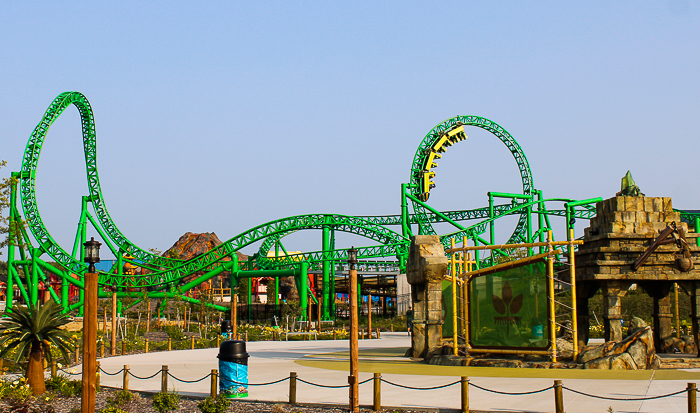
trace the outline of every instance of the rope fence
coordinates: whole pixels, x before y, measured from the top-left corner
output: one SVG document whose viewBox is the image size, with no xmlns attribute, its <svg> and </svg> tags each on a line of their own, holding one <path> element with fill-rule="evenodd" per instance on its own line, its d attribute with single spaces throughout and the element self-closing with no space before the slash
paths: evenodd
<svg viewBox="0 0 700 413">
<path fill-rule="evenodd" d="M 583 392 L 564 386 L 561 380 L 555 380 L 553 385 L 542 389 L 523 392 L 510 392 L 490 389 L 471 383 L 468 377 L 462 376 L 459 380 L 438 386 L 424 387 L 411 386 L 397 383 L 383 379 L 379 373 L 374 373 L 374 376 L 358 383 L 359 386 L 370 382 L 374 382 L 374 396 L 373 411 L 381 410 L 381 383 L 409 390 L 424 391 L 442 389 L 460 384 L 461 398 L 461 412 L 469 413 L 469 387 L 490 393 L 512 396 L 520 396 L 536 394 L 554 389 L 555 413 L 564 413 L 563 390 L 582 396 L 604 400 L 625 402 L 654 400 L 676 396 L 687 393 L 688 413 L 697 413 L 697 389 L 695 383 L 688 383 L 687 388 L 670 393 L 661 395 L 637 397 L 620 397 L 600 396 Z M 210 378 L 210 393 L 212 397 L 217 396 L 218 384 L 232 384 L 238 386 L 265 386 L 277 384 L 289 381 L 289 404 L 297 404 L 297 382 L 316 387 L 334 389 L 351 388 L 350 384 L 336 385 L 330 385 L 315 383 L 299 378 L 296 372 L 291 372 L 289 376 L 268 382 L 260 383 L 253 383 L 241 382 L 220 375 L 218 371 L 214 369 L 204 377 L 194 380 L 181 379 L 169 372 L 168 366 L 164 365 L 160 370 L 147 377 L 141 377 L 131 373 L 129 366 L 125 365 L 121 370 L 111 373 L 99 367 L 99 371 L 110 376 L 123 375 L 123 389 L 128 390 L 129 376 L 139 380 L 149 380 L 161 375 L 161 392 L 168 392 L 168 377 L 175 381 L 188 384 L 198 383 Z M 73 376 L 77 376 L 83 374 L 71 372 L 61 369 L 55 369 L 51 371 L 58 371 Z M 352 375 L 347 382 L 352 382 Z"/>
</svg>

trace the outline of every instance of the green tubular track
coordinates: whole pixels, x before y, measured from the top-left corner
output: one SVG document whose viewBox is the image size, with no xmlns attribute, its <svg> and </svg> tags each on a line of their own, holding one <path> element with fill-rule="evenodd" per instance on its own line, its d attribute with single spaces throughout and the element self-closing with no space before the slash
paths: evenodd
<svg viewBox="0 0 700 413">
<path fill-rule="evenodd" d="M 30 255 L 19 249 L 19 259 L 14 260 L 14 246 L 9 255 L 11 280 L 21 282 L 15 267 L 23 267 L 26 274 L 33 274 L 26 278 L 28 296 L 22 284 L 18 285 L 24 299 L 34 301 L 39 278 L 46 281 L 40 270 L 54 274 L 73 285 L 83 289 L 82 279 L 72 276 L 85 274 L 87 267 L 81 260 L 80 235 L 88 221 L 92 224 L 116 256 L 129 255 L 122 261 L 134 263 L 150 270 L 149 274 L 135 276 L 100 272 L 100 285 L 116 287 L 121 296 L 128 296 L 127 287 L 168 288 L 170 292 L 150 292 L 149 296 L 162 298 L 181 294 L 184 287 L 189 288 L 227 270 L 250 278 L 251 271 L 285 269 L 293 269 L 299 278 L 305 270 L 322 270 L 326 278 L 330 267 L 347 260 L 347 250 L 335 248 L 335 242 L 327 237 L 337 231 L 355 234 L 373 241 L 378 245 L 359 248 L 359 258 L 376 260 L 362 264 L 391 271 L 404 270 L 409 245 L 410 225 L 418 225 L 420 234 L 435 234 L 433 223 L 448 222 L 455 226 L 456 231 L 441 235 L 442 244 L 448 247 L 452 239 L 460 242 L 465 237 L 480 243 L 489 243 L 480 237 L 493 227 L 493 222 L 504 216 L 519 215 L 519 221 L 508 242 L 525 240 L 530 232 L 529 213 L 588 219 L 595 215 L 595 208 L 590 205 L 582 205 L 562 210 L 548 210 L 543 207 L 546 202 L 572 202 L 566 199 L 533 200 L 538 191 L 534 189 L 529 165 L 521 148 L 509 133 L 491 120 L 474 116 L 461 116 L 449 119 L 433 128 L 422 141 L 413 160 L 410 183 L 402 185 L 402 214 L 383 216 L 350 216 L 335 214 L 311 214 L 283 218 L 257 226 L 237 235 L 211 250 L 187 261 L 158 256 L 138 247 L 126 238 L 110 217 L 101 191 L 96 162 L 96 138 L 93 112 L 87 98 L 79 92 L 64 92 L 52 102 L 28 141 L 24 154 L 21 171 L 12 175 L 18 179 L 20 199 L 25 220 L 38 246 L 29 248 Z M 439 212 L 427 205 L 429 190 L 424 193 L 426 172 L 433 168 L 432 161 L 444 148 L 465 138 L 460 128 L 470 126 L 486 130 L 502 141 L 511 152 L 519 168 L 526 202 L 521 201 L 470 210 Z M 42 146 L 51 125 L 72 104 L 78 109 L 81 121 L 89 196 L 83 197 L 83 213 L 73 253 L 69 253 L 56 243 L 42 221 L 36 201 L 36 171 Z M 271 258 L 266 256 L 286 235 L 303 230 L 322 230 L 324 234 L 323 250 Z M 249 262 L 238 264 L 235 252 L 261 240 L 260 249 Z M 44 253 L 61 265 L 62 269 L 55 268 L 40 258 Z M 14 236 L 31 245 L 29 235 L 23 230 Z M 15 203 L 11 207 L 11 219 L 21 219 Z M 195 280 L 183 285 L 183 280 L 196 273 L 204 273 Z M 409 215 L 405 200 L 412 200 L 414 213 Z M 403 234 L 387 228 L 393 225 L 401 225 Z M 96 219 L 85 209 L 88 202 L 92 205 Z M 459 221 L 479 220 L 472 225 L 462 226 Z M 684 219 L 696 219 L 694 215 L 680 211 Z M 76 308 L 80 303 L 68 305 L 64 302 L 64 308 Z M 489 257 L 479 262 L 489 266 Z M 391 258 L 397 261 L 378 261 L 382 258 Z"/>
<path fill-rule="evenodd" d="M 425 164 L 429 159 L 433 147 L 450 131 L 461 126 L 471 126 L 483 129 L 491 133 L 504 143 L 514 157 L 520 172 L 524 195 L 535 195 L 531 171 L 528 162 L 522 149 L 515 139 L 501 126 L 488 119 L 476 116 L 458 116 L 447 120 L 437 125 L 424 137 L 417 150 L 412 163 L 410 180 L 412 195 L 418 198 L 428 199 L 429 194 L 423 191 L 422 182 L 425 174 L 433 167 Z M 415 214 L 418 218 L 419 234 L 437 234 L 431 224 L 428 211 L 414 200 L 413 205 Z M 522 239 L 527 223 L 526 215 L 521 215 L 514 231 L 508 242 L 513 242 Z"/>
<path fill-rule="evenodd" d="M 170 267 L 177 261 L 154 255 L 136 246 L 127 239 L 115 225 L 106 208 L 102 194 L 97 170 L 96 155 L 96 138 L 94 118 L 92 109 L 86 97 L 78 92 L 64 92 L 53 101 L 45 113 L 40 123 L 34 130 L 27 144 L 24 154 L 20 176 L 20 188 L 22 209 L 27 223 L 41 250 L 48 254 L 68 270 L 77 273 L 83 273 L 88 266 L 73 257 L 56 243 L 47 230 L 40 216 L 36 200 L 35 187 L 35 174 L 44 140 L 51 125 L 70 105 L 75 105 L 79 112 L 81 120 L 88 186 L 90 199 L 102 228 L 120 249 L 140 260 L 162 267 Z"/>
</svg>

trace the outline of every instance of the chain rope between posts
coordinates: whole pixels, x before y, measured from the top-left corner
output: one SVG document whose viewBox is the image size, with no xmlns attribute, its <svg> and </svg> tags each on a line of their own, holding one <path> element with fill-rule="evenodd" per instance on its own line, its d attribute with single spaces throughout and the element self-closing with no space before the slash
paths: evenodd
<svg viewBox="0 0 700 413">
<path fill-rule="evenodd" d="M 148 377 L 140 377 L 135 375 L 129 370 L 128 369 L 128 374 L 137 379 L 143 380 L 147 380 L 153 378 L 162 373 L 162 370 L 157 371 L 157 372 L 152 375 Z"/>
<path fill-rule="evenodd" d="M 603 396 L 598 396 L 589 394 L 582 392 L 563 386 L 562 388 L 577 394 L 589 397 L 607 400 L 618 401 L 642 401 L 651 400 L 669 397 L 684 393 L 688 391 L 688 389 L 684 389 L 680 391 L 664 395 L 646 397 L 630 398 L 618 398 Z"/>
<path fill-rule="evenodd" d="M 297 380 L 303 383 L 318 387 L 327 388 L 345 388 L 350 387 L 350 384 L 340 385 L 325 385 L 309 382 L 299 378 L 297 378 Z M 360 385 L 364 384 L 373 380 L 373 378 L 370 378 L 365 380 L 358 383 L 358 385 Z"/>
<path fill-rule="evenodd" d="M 219 379 L 223 382 L 227 382 L 239 385 L 254 386 L 263 386 L 275 384 L 282 382 L 283 382 L 290 379 L 290 377 L 285 377 L 281 379 L 275 381 L 264 383 L 250 383 L 238 382 L 234 380 L 229 379 L 219 375 Z"/>
<path fill-rule="evenodd" d="M 174 380 L 185 383 L 196 383 L 204 380 L 210 377 L 212 374 L 210 373 L 202 378 L 201 378 L 197 380 L 187 381 L 189 380 L 184 380 L 180 379 L 173 375 L 168 371 L 167 375 L 174 379 Z"/>
<path fill-rule="evenodd" d="M 58 371 L 62 372 L 69 375 L 82 375 L 82 371 L 78 373 L 72 373 L 62 369 L 58 369 Z"/>
<path fill-rule="evenodd" d="M 489 389 L 479 386 L 470 382 L 469 381 L 469 385 L 479 389 L 482 390 L 493 393 L 505 395 L 526 395 L 540 393 L 551 389 L 555 387 L 553 386 L 547 387 L 539 390 L 524 392 L 506 392 Z"/>
<path fill-rule="evenodd" d="M 115 376 L 122 373 L 125 369 L 123 368 L 115 373 L 110 373 L 102 369 L 102 367 L 100 367 L 99 370 L 103 373 L 110 376 Z"/>
<path fill-rule="evenodd" d="M 461 382 L 461 381 L 462 380 L 451 383 L 443 385 L 431 387 L 424 387 L 426 388 L 408 386 L 402 385 L 388 381 L 382 378 L 381 381 L 394 386 L 407 389 L 416 390 L 431 390 L 449 387 L 450 386 L 452 386 Z"/>
</svg>

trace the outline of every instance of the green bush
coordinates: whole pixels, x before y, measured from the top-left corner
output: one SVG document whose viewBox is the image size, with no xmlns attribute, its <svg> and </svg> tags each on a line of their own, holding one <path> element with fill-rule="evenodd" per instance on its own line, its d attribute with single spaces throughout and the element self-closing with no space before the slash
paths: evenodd
<svg viewBox="0 0 700 413">
<path fill-rule="evenodd" d="M 209 397 L 204 400 L 198 404 L 198 407 L 202 413 L 222 413 L 226 412 L 230 404 L 230 400 L 220 395 L 214 397 Z"/>
<path fill-rule="evenodd" d="M 179 408 L 179 404 L 180 398 L 179 393 L 174 392 L 157 393 L 153 398 L 153 405 L 154 409 L 161 413 L 166 413 L 175 410 Z"/>
<path fill-rule="evenodd" d="M 109 405 L 99 410 L 98 413 L 128 413 L 128 411 L 123 410 L 120 408 L 116 406 Z"/>
<path fill-rule="evenodd" d="M 8 379 L 4 379 L 0 380 L 0 399 L 5 399 L 9 400 L 14 404 L 26 402 L 32 395 L 32 391 L 23 376 L 22 378 Z"/>
<path fill-rule="evenodd" d="M 52 377 L 45 382 L 47 390 L 51 390 L 55 392 L 59 393 L 65 397 L 71 397 L 75 396 L 80 395 L 81 391 L 82 382 L 79 380 L 73 380 L 66 376 L 61 374 Z"/>
<path fill-rule="evenodd" d="M 106 401 L 108 406 L 112 406 L 119 407 L 123 406 L 133 400 L 134 396 L 130 391 L 126 390 L 121 390 L 112 397 L 108 397 Z"/>
<path fill-rule="evenodd" d="M 186 338 L 179 327 L 172 325 L 167 325 L 163 327 L 163 331 L 167 333 L 168 337 L 172 339 L 173 341 L 178 340 L 182 340 Z"/>
</svg>

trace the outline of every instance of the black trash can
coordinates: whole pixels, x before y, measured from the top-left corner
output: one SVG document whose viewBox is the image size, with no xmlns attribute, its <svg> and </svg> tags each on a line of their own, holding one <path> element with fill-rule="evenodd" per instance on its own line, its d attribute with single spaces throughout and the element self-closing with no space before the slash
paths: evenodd
<svg viewBox="0 0 700 413">
<path fill-rule="evenodd" d="M 228 338 L 228 333 L 232 332 L 232 326 L 230 320 L 223 320 L 221 323 L 221 335 L 225 337 L 223 338 Z"/>
<path fill-rule="evenodd" d="M 217 357 L 219 361 L 220 394 L 225 397 L 230 398 L 239 398 L 248 396 L 248 361 L 249 355 L 246 351 L 246 342 L 238 340 L 228 340 L 221 344 L 219 353 Z"/>
</svg>

